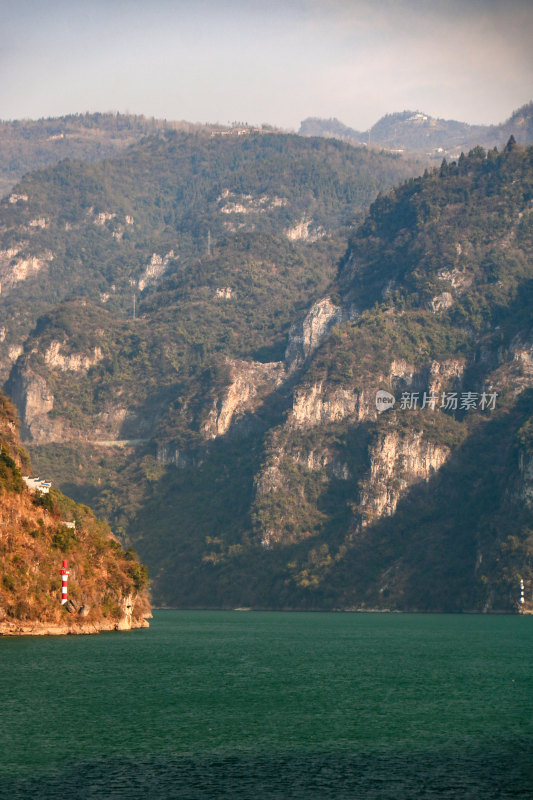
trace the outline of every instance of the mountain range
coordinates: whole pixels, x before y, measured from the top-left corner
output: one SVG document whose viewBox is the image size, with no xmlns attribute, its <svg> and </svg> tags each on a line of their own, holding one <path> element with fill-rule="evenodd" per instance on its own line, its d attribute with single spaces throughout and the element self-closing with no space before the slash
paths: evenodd
<svg viewBox="0 0 533 800">
<path fill-rule="evenodd" d="M 19 407 L 23 438 L 39 471 L 80 502 L 91 504 L 126 546 L 133 544 L 150 570 L 155 603 L 188 607 L 340 608 L 449 611 L 511 611 L 531 609 L 533 534 L 532 308 L 533 150 L 510 137 L 501 151 L 474 146 L 469 153 L 427 169 L 427 159 L 374 150 L 316 136 L 297 136 L 264 129 L 173 129 L 169 126 L 132 143 L 105 161 L 65 161 L 28 174 L 0 202 L 0 364 L 6 391 Z"/>
<path fill-rule="evenodd" d="M 320 136 L 339 139 L 360 146 L 364 145 L 395 150 L 402 152 L 421 152 L 434 159 L 451 158 L 459 158 L 461 151 L 467 152 L 477 145 L 489 148 L 504 146 L 511 135 L 518 143 L 527 144 L 533 140 L 533 103 L 531 102 L 516 110 L 506 122 L 495 125 L 472 125 L 458 121 L 435 118 L 421 111 L 405 111 L 385 115 L 369 129 L 363 132 L 353 129 L 336 119 L 306 118 L 301 124 L 298 134 L 306 136 Z"/>
</svg>

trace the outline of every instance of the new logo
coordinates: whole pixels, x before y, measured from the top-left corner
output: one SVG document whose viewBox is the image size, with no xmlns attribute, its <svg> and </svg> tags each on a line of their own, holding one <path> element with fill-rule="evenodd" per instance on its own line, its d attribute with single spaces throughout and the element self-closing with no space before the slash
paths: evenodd
<svg viewBox="0 0 533 800">
<path fill-rule="evenodd" d="M 390 393 L 385 390 L 378 390 L 376 394 L 376 406 L 379 413 L 387 410 L 393 407 L 395 403 L 395 397 Z"/>
</svg>

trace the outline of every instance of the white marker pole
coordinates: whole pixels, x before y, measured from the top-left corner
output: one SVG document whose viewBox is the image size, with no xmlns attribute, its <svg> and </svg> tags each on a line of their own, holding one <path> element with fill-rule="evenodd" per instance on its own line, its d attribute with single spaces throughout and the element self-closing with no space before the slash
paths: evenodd
<svg viewBox="0 0 533 800">
<path fill-rule="evenodd" d="M 67 587 L 68 577 L 70 572 L 67 568 L 67 561 L 63 559 L 62 564 L 62 568 L 60 571 L 62 578 L 62 587 L 61 592 L 62 596 L 61 603 L 62 605 L 67 603 Z"/>
</svg>

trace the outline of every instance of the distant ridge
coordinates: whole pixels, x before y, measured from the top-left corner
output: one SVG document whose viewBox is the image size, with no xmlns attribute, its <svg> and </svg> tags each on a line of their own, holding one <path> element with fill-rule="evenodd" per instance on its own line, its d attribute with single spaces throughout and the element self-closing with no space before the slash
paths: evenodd
<svg viewBox="0 0 533 800">
<path fill-rule="evenodd" d="M 204 129 L 215 131 L 232 131 L 229 127 L 218 125 L 202 125 L 181 120 L 170 121 L 135 115 L 110 112 L 103 113 L 95 112 L 28 120 L 0 121 L 0 196 L 5 195 L 22 176 L 30 171 L 53 165 L 66 158 L 93 162 L 112 157 L 125 148 L 146 136 L 173 130 L 188 133 Z"/>
<path fill-rule="evenodd" d="M 298 134 L 305 136 L 317 136 L 335 138 L 347 141 L 354 141 L 360 143 L 366 143 L 368 138 L 368 132 L 361 132 L 349 127 L 336 118 L 324 119 L 316 117 L 309 117 L 302 121 Z"/>
<path fill-rule="evenodd" d="M 519 144 L 530 144 L 533 140 L 533 102 L 529 102 L 514 112 L 508 120 L 500 124 L 487 126 L 469 124 L 453 120 L 446 120 L 432 117 L 418 110 L 409 110 L 385 115 L 367 131 L 361 132 L 347 126 L 336 118 L 326 119 L 310 117 L 302 121 L 299 131 L 300 135 L 336 138 L 358 145 L 373 145 L 396 150 L 424 152 L 436 158 L 459 155 L 462 150 L 466 151 L 477 145 L 481 145 L 485 147 L 504 146 L 512 134 Z"/>
<path fill-rule="evenodd" d="M 203 131 L 226 134 L 259 132 L 281 133 L 277 128 L 267 125 L 258 128 L 234 122 L 231 126 L 194 123 L 183 120 L 172 121 L 139 115 L 94 112 L 30 120 L 0 121 L 0 197 L 5 196 L 16 183 L 28 172 L 53 165 L 66 158 L 91 162 L 100 161 L 118 154 L 122 150 L 148 136 L 171 130 L 187 133 Z M 335 138 L 357 146 L 370 146 L 397 151 L 424 153 L 434 158 L 455 157 L 477 145 L 488 147 L 503 147 L 512 134 L 519 145 L 533 143 L 533 101 L 514 111 L 509 120 L 497 125 L 480 126 L 432 117 L 418 110 L 409 110 L 385 115 L 367 131 L 357 131 L 336 118 L 324 119 L 311 116 L 302 121 L 298 134 L 307 137 Z"/>
</svg>

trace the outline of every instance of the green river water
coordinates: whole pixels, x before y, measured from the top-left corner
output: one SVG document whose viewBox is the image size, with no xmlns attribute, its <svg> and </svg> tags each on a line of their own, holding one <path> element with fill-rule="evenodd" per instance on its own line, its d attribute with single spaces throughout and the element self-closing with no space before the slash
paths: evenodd
<svg viewBox="0 0 533 800">
<path fill-rule="evenodd" d="M 91 798 L 301 798 L 306 800 L 463 798 L 532 800 L 533 796 L 533 617 L 452 615 L 172 611 L 158 611 L 148 630 L 92 636 L 0 638 L 0 798 L 73 799 Z"/>
</svg>

